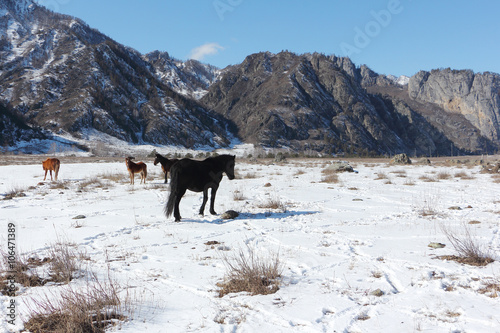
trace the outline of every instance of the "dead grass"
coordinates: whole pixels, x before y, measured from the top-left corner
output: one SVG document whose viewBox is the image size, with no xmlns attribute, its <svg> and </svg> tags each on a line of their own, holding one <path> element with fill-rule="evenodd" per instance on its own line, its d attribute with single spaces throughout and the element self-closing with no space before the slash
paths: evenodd
<svg viewBox="0 0 500 333">
<path fill-rule="evenodd" d="M 48 253 L 50 272 L 50 282 L 63 283 L 69 283 L 73 278 L 75 273 L 79 272 L 81 269 L 81 261 L 79 260 L 82 256 L 73 245 L 67 242 L 57 242 L 49 247 Z"/>
<path fill-rule="evenodd" d="M 244 174 L 243 174 L 236 178 L 241 179 L 253 179 L 257 178 L 257 176 L 255 172 L 248 172 Z"/>
<path fill-rule="evenodd" d="M 463 180 L 471 180 L 476 178 L 470 174 L 467 173 L 463 171 L 461 171 L 456 173 L 455 173 L 454 177 L 457 178 L 459 178 Z"/>
<path fill-rule="evenodd" d="M 4 295 L 13 295 L 18 290 L 17 285 L 14 290 L 10 289 L 8 280 L 15 281 L 16 284 L 27 287 L 41 286 L 45 284 L 46 280 L 39 275 L 36 270 L 36 267 L 41 265 L 42 260 L 37 261 L 32 259 L 29 259 L 24 256 L 17 255 L 15 258 L 10 258 L 5 252 L 1 252 L 2 266 L 0 272 L 0 292 Z M 42 263 L 46 263 L 49 259 L 44 259 Z"/>
<path fill-rule="evenodd" d="M 65 190 L 69 189 L 69 186 L 70 182 L 68 181 L 57 181 L 50 183 L 49 188 L 52 189 L 58 189 L 62 190 L 65 189 Z"/>
<path fill-rule="evenodd" d="M 115 173 L 109 172 L 105 173 L 103 173 L 98 175 L 98 178 L 107 180 L 118 183 L 122 182 L 126 182 L 128 180 L 125 174 L 116 172 Z"/>
<path fill-rule="evenodd" d="M 78 191 L 82 192 L 88 190 L 88 188 L 103 188 L 107 186 L 101 179 L 96 177 L 92 177 L 83 181 L 79 184 Z"/>
<path fill-rule="evenodd" d="M 26 196 L 25 192 L 26 190 L 22 188 L 18 187 L 13 187 L 11 190 L 6 193 L 3 199 L 4 200 L 10 200 L 14 198 L 20 197 L 24 197 Z"/>
<path fill-rule="evenodd" d="M 389 178 L 386 173 L 380 172 L 379 171 L 376 175 L 375 181 L 376 180 L 384 180 L 389 179 Z"/>
<path fill-rule="evenodd" d="M 403 178 L 407 177 L 407 173 L 406 170 L 398 170 L 390 172 L 394 174 L 398 177 Z"/>
<path fill-rule="evenodd" d="M 491 176 L 491 180 L 492 178 L 493 183 L 500 183 L 500 174 L 495 174 Z"/>
<path fill-rule="evenodd" d="M 274 254 L 269 257 L 259 257 L 252 247 L 247 246 L 247 251 L 240 250 L 237 254 L 230 258 L 225 254 L 221 255 L 227 270 L 223 282 L 216 284 L 219 288 L 217 296 L 222 297 L 230 293 L 247 292 L 253 295 L 263 295 L 272 294 L 278 291 L 281 283 L 281 276 L 283 269 L 283 265 L 280 260 L 279 253 Z"/>
<path fill-rule="evenodd" d="M 463 230 L 461 233 L 448 227 L 441 225 L 441 230 L 451 243 L 458 255 L 439 256 L 440 259 L 452 260 L 457 262 L 475 266 L 484 266 L 495 261 L 483 248 L 479 241 L 473 237 L 471 230 L 467 224 L 463 224 Z"/>
<path fill-rule="evenodd" d="M 442 171 L 440 172 L 436 175 L 437 179 L 442 180 L 446 180 L 451 178 L 451 176 L 448 172 Z"/>
<path fill-rule="evenodd" d="M 482 282 L 484 287 L 479 289 L 478 292 L 491 298 L 495 298 L 499 297 L 500 291 L 500 280 L 498 279 L 490 279 Z"/>
<path fill-rule="evenodd" d="M 266 201 L 259 203 L 258 206 L 259 208 L 270 209 L 279 210 L 283 212 L 286 212 L 286 206 L 281 200 L 278 196 L 274 196 L 272 197 L 271 197 Z"/>
<path fill-rule="evenodd" d="M 9 262 L 7 254 L 2 252 L 0 254 L 2 258 L 2 268 L 0 271 L 0 291 L 4 294 L 9 291 L 7 288 L 7 275 L 12 280 L 25 287 L 29 287 L 42 286 L 49 282 L 66 284 L 70 282 L 81 269 L 80 261 L 81 253 L 78 253 L 75 248 L 68 243 L 59 242 L 50 246 L 46 256 L 42 259 L 18 255 L 13 262 Z M 44 274 L 40 273 L 39 267 L 48 265 L 48 273 Z"/>
<path fill-rule="evenodd" d="M 419 178 L 419 179 L 425 182 L 436 182 L 438 181 L 437 178 L 432 177 L 425 175 L 420 177 Z"/>
<path fill-rule="evenodd" d="M 322 170 L 322 174 L 323 176 L 321 180 L 321 182 L 327 183 L 336 184 L 340 182 L 337 171 L 336 171 L 332 169 L 326 168 Z"/>
<path fill-rule="evenodd" d="M 119 287 L 116 282 L 109 279 L 103 282 L 99 280 L 95 274 L 91 274 L 84 288 L 77 290 L 71 286 L 65 286 L 58 295 L 50 294 L 38 299 L 31 298 L 31 301 L 28 306 L 29 312 L 28 319 L 24 324 L 25 329 L 33 333 L 52 332 L 81 333 L 102 333 L 107 328 L 126 318 L 123 313 L 127 312 L 126 307 L 130 304 L 126 301 L 122 301 L 118 294 Z"/>
<path fill-rule="evenodd" d="M 240 190 L 234 190 L 233 193 L 233 200 L 236 201 L 242 201 L 246 199 L 246 198 Z"/>
</svg>

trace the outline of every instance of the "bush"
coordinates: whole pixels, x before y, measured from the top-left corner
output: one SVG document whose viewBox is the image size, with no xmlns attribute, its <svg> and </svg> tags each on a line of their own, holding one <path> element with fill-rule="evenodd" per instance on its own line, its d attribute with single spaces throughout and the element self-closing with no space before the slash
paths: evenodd
<svg viewBox="0 0 500 333">
<path fill-rule="evenodd" d="M 106 327 L 114 324 L 119 320 L 124 320 L 125 316 L 121 314 L 124 310 L 123 304 L 118 295 L 116 283 L 112 281 L 101 282 L 95 275 L 91 275 L 84 290 L 77 290 L 70 286 L 66 286 L 59 295 L 46 295 L 40 300 L 31 299 L 32 303 L 28 306 L 29 310 L 29 319 L 24 325 L 25 329 L 33 333 L 52 332 L 81 333 L 100 333 L 104 332 Z"/>
<path fill-rule="evenodd" d="M 483 248 L 476 239 L 474 239 L 468 226 L 464 224 L 464 231 L 462 235 L 441 224 L 441 229 L 452 245 L 457 252 L 459 256 L 441 256 L 440 259 L 446 259 L 453 260 L 458 262 L 476 266 L 484 266 L 494 261 L 488 253 Z"/>
<path fill-rule="evenodd" d="M 264 295 L 271 294 L 277 292 L 281 283 L 281 274 L 283 270 L 283 266 L 279 258 L 279 254 L 273 255 L 269 258 L 258 257 L 254 250 L 247 245 L 247 253 L 241 250 L 232 258 L 228 258 L 225 254 L 223 257 L 224 264 L 226 264 L 227 272 L 223 282 L 216 285 L 219 287 L 218 296 L 222 297 L 227 294 L 246 291 L 253 295 L 259 294 Z"/>
</svg>

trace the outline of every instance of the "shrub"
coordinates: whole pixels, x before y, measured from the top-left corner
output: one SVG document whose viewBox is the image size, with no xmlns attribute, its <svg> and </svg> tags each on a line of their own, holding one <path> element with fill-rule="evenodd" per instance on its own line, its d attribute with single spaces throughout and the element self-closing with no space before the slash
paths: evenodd
<svg viewBox="0 0 500 333">
<path fill-rule="evenodd" d="M 240 250 L 234 257 L 229 258 L 224 254 L 222 258 L 227 269 L 227 272 L 223 282 L 216 284 L 219 288 L 218 293 L 219 298 L 230 293 L 236 293 L 246 291 L 253 295 L 259 294 L 264 295 L 271 294 L 277 292 L 281 283 L 281 275 L 283 270 L 283 266 L 277 253 L 268 258 L 258 257 L 254 250 L 247 245 L 247 252 Z"/>
<path fill-rule="evenodd" d="M 472 236 L 470 229 L 466 224 L 463 224 L 464 233 L 460 234 L 441 224 L 441 229 L 452 245 L 459 256 L 442 256 L 439 258 L 453 260 L 458 262 L 476 266 L 484 266 L 494 261 L 488 253 L 484 250 L 482 245 Z"/>
<path fill-rule="evenodd" d="M 270 198 L 265 202 L 260 203 L 258 206 L 259 208 L 272 209 L 279 210 L 283 212 L 286 212 L 286 207 L 279 197 L 275 196 L 275 197 Z"/>
<path fill-rule="evenodd" d="M 29 312 L 28 319 L 24 324 L 25 329 L 34 333 L 43 332 L 90 333 L 99 333 L 104 332 L 106 327 L 114 324 L 119 320 L 126 319 L 122 313 L 126 311 L 124 304 L 118 295 L 116 282 L 109 280 L 105 282 L 99 281 L 96 275 L 92 274 L 83 290 L 77 290 L 73 287 L 67 286 L 61 291 L 59 295 L 46 295 L 40 299 L 36 300 L 32 298 L 31 302 L 28 306 Z"/>
</svg>

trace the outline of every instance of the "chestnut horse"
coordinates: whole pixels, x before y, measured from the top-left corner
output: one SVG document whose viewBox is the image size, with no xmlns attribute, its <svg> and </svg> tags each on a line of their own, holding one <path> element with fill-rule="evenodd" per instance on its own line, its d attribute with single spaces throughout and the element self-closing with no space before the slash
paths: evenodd
<svg viewBox="0 0 500 333">
<path fill-rule="evenodd" d="M 44 180 L 44 182 L 47 176 L 47 172 L 50 171 L 51 181 L 53 180 L 52 177 L 52 171 L 56 172 L 55 173 L 55 180 L 57 181 L 59 169 L 60 169 L 60 160 L 56 158 L 47 158 L 46 160 L 42 162 L 43 170 L 45 171 L 45 175 Z"/>
<path fill-rule="evenodd" d="M 145 184 L 147 175 L 147 166 L 146 164 L 142 162 L 134 163 L 132 160 L 136 158 L 132 157 L 126 157 L 125 160 L 129 174 L 130 178 L 130 184 L 134 185 L 134 174 L 136 173 L 140 173 L 141 177 L 141 185 L 144 180 L 144 184 Z"/>
<path fill-rule="evenodd" d="M 168 182 L 167 178 L 170 171 L 170 169 L 174 163 L 175 163 L 179 160 L 177 159 L 169 159 L 159 154 L 156 154 L 156 159 L 155 157 L 154 163 L 155 167 L 159 162 L 165 175 L 165 182 L 163 183 L 167 183 Z"/>
<path fill-rule="evenodd" d="M 208 189 L 211 189 L 210 212 L 213 216 L 215 213 L 214 206 L 216 194 L 224 172 L 230 180 L 234 179 L 235 156 L 231 155 L 222 155 L 214 157 L 210 157 L 202 161 L 198 161 L 185 158 L 174 164 L 171 169 L 171 173 L 170 194 L 165 209 L 165 213 L 168 218 L 173 212 L 176 223 L 181 220 L 179 208 L 179 204 L 187 189 L 194 192 L 203 192 L 203 202 L 198 214 L 203 215 L 208 198 Z"/>
</svg>

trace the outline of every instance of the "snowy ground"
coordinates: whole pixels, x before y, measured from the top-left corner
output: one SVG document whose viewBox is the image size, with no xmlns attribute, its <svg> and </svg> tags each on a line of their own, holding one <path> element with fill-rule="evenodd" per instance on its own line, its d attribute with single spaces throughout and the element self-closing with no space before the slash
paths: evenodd
<svg viewBox="0 0 500 333">
<path fill-rule="evenodd" d="M 283 164 L 237 161 L 237 179 L 230 181 L 224 176 L 217 197 L 215 210 L 219 213 L 232 209 L 242 213 L 236 220 L 223 220 L 218 216 L 198 216 L 201 194 L 188 192 L 181 202 L 182 223 L 164 217 L 163 208 L 169 193 L 158 168 L 148 161 L 149 175 L 147 185 L 129 185 L 124 162 L 71 164 L 63 159 L 58 183 L 44 182 L 41 165 L 0 165 L 0 198 L 12 191 L 23 191 L 27 196 L 0 201 L 0 245 L 5 248 L 8 222 L 16 225 L 17 251 L 43 258 L 49 245 L 61 240 L 75 244 L 91 260 L 84 264 L 101 276 L 109 275 L 133 296 L 134 312 L 129 321 L 109 330 L 126 332 L 500 332 L 500 298 L 484 290 L 487 284 L 500 284 L 500 262 L 496 261 L 482 268 L 435 258 L 440 255 L 457 254 L 441 229 L 442 224 L 461 235 L 467 227 L 475 240 L 500 261 L 500 184 L 489 174 L 479 174 L 480 167 L 433 165 L 390 166 L 385 162 L 351 162 L 358 173 L 339 173 L 340 183 L 322 183 L 322 171 L 330 160 L 291 160 Z M 277 253 L 284 266 L 282 286 L 276 294 L 255 296 L 243 293 L 217 297 L 217 283 L 221 281 L 227 270 L 223 260 L 249 248 L 262 258 Z M 26 319 L 26 301 L 62 286 L 22 288 L 17 299 L 19 317 Z M 14 328 L 3 321 L 9 298 L 0 295 L 1 332 Z M 259 208 L 271 200 L 281 203 L 286 209 Z M 434 249 L 427 246 L 432 242 L 445 243 L 446 248 Z M 72 280 L 71 285 L 78 286 L 83 278 Z M 380 296 L 371 294 L 378 289 L 384 293 Z M 74 220 L 77 215 L 84 215 L 86 219 Z"/>
</svg>

